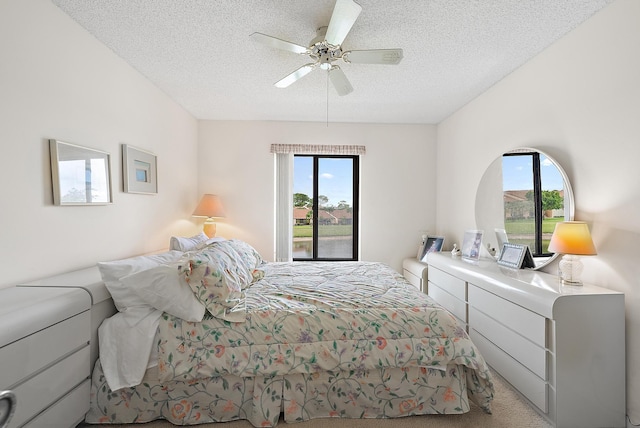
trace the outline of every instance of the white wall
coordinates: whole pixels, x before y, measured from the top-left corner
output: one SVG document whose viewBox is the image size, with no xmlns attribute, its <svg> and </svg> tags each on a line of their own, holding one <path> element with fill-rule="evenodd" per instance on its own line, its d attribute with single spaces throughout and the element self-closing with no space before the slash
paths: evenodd
<svg viewBox="0 0 640 428">
<path fill-rule="evenodd" d="M 367 154 L 360 159 L 360 201 L 361 212 L 360 227 L 360 246 L 361 260 L 381 261 L 400 271 L 403 257 L 415 256 L 422 230 L 435 231 L 435 127 L 426 125 L 329 124 L 324 123 L 201 121 L 199 125 L 199 153 L 198 178 L 200 193 L 215 193 L 221 196 L 227 215 L 223 223 L 218 223 L 218 235 L 239 238 L 251 243 L 267 259 L 274 260 L 274 157 L 270 152 L 270 144 L 349 144 L 366 146 Z"/>
<path fill-rule="evenodd" d="M 47 0 L 1 0 L 0 5 L 0 141 L 2 149 L 0 160 L 0 287 L 92 265 L 97 261 L 123 257 L 168 247 L 169 236 L 194 229 L 189 217 L 198 199 L 196 184 L 197 124 L 195 119 Z M 113 204 L 108 206 L 70 207 L 53 207 L 48 144 L 49 137 L 110 152 L 112 157 Z M 120 143 L 127 143 L 153 152 L 158 156 L 159 194 L 155 196 L 122 193 Z"/>
<path fill-rule="evenodd" d="M 577 219 L 589 222 L 599 255 L 585 258 L 583 280 L 625 293 L 627 353 L 627 407 L 633 423 L 640 424 L 640 268 L 637 248 L 640 241 L 640 183 L 638 169 L 640 158 L 640 24 L 640 0 L 618 0 L 606 8 L 438 126 L 438 159 L 440 171 L 457 169 L 449 181 L 439 181 L 437 192 L 437 225 L 447 235 L 460 241 L 464 229 L 474 227 L 474 205 L 476 188 L 485 168 L 503 152 L 516 147 L 534 147 L 546 152 L 556 159 L 568 173 L 575 193 Z M 554 265 L 547 270 L 553 273 L 558 267 Z"/>
<path fill-rule="evenodd" d="M 637 171 L 640 129 L 640 1 L 619 0 L 438 126 L 437 171 L 436 175 L 436 127 L 427 126 L 302 123 L 254 122 L 198 122 L 47 0 L 1 0 L 0 5 L 0 137 L 2 152 L 0 159 L 0 288 L 93 264 L 99 260 L 107 260 L 166 248 L 169 236 L 195 234 L 201 225 L 189 217 L 202 192 L 220 193 L 229 216 L 219 227 L 219 235 L 248 240 L 270 260 L 273 256 L 273 158 L 269 151 L 270 143 L 361 144 L 368 146 L 361 167 L 361 259 L 384 261 L 399 270 L 402 258 L 414 255 L 422 230 L 446 234 L 449 248 L 465 229 L 474 227 L 474 194 L 485 167 L 503 151 L 520 146 L 536 147 L 552 155 L 567 170 L 576 195 L 576 218 L 590 222 L 599 255 L 584 260 L 587 281 L 626 293 L 628 406 L 633 423 L 640 423 L 640 293 L 637 286 L 640 270 L 636 249 L 640 236 L 640 184 Z M 114 204 L 96 207 L 54 207 L 52 201 L 47 139 L 55 138 L 111 152 Z M 120 143 L 127 143 L 156 153 L 159 159 L 159 195 L 153 196 L 122 193 Z"/>
</svg>

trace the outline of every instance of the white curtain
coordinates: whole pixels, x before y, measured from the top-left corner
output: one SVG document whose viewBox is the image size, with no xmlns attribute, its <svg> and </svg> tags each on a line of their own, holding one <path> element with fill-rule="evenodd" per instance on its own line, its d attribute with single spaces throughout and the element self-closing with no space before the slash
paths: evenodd
<svg viewBox="0 0 640 428">
<path fill-rule="evenodd" d="M 275 261 L 282 262 L 292 260 L 293 222 L 293 161 L 294 155 L 292 151 L 288 153 L 278 153 L 275 155 L 276 185 L 276 195 L 275 199 L 276 211 L 275 216 L 276 220 L 275 231 Z"/>
<path fill-rule="evenodd" d="M 315 145 L 293 144 L 272 144 L 270 151 L 275 154 L 276 185 L 275 194 L 276 216 L 275 227 L 275 260 L 279 262 L 291 261 L 293 257 L 292 245 L 293 241 L 293 176 L 294 154 L 318 154 L 363 155 L 367 152 L 365 146 L 345 145 Z"/>
</svg>

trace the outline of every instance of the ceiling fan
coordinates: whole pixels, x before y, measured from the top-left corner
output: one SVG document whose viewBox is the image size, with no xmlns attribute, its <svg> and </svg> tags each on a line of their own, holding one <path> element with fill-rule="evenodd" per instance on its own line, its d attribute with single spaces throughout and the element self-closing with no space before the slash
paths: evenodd
<svg viewBox="0 0 640 428">
<path fill-rule="evenodd" d="M 343 71 L 334 62 L 340 59 L 348 63 L 373 64 L 398 64 L 404 56 L 401 48 L 389 49 L 357 50 L 343 51 L 342 44 L 363 8 L 352 0 L 337 0 L 328 26 L 320 27 L 317 31 L 317 35 L 310 43 L 308 47 L 300 45 L 258 32 L 253 33 L 250 37 L 255 41 L 271 47 L 309 56 L 314 61 L 302 66 L 274 84 L 279 88 L 285 88 L 305 76 L 318 67 L 328 71 L 331 82 L 340 96 L 346 95 L 352 92 L 353 88 Z"/>
</svg>

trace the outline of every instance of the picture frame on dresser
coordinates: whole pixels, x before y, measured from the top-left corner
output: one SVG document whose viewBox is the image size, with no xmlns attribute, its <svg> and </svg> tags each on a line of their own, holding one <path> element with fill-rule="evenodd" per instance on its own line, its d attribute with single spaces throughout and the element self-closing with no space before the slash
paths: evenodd
<svg viewBox="0 0 640 428">
<path fill-rule="evenodd" d="M 531 253 L 527 245 L 511 243 L 504 243 L 499 257 L 497 261 L 498 265 L 514 269 L 531 268 L 535 266 Z"/>
<path fill-rule="evenodd" d="M 152 153 L 132 146 L 127 144 L 122 144 L 123 191 L 127 193 L 154 194 L 158 194 L 157 179 L 157 156 Z"/>
<path fill-rule="evenodd" d="M 418 260 L 422 262 L 426 262 L 427 255 L 431 252 L 440 252 L 442 249 L 445 240 L 444 236 L 439 236 L 427 235 L 426 239 L 420 249 L 418 256 Z"/>
<path fill-rule="evenodd" d="M 478 262 L 480 255 L 480 251 L 482 243 L 483 234 L 483 230 L 466 230 L 464 234 L 462 247 L 461 254 L 463 260 L 473 262 Z"/>
</svg>

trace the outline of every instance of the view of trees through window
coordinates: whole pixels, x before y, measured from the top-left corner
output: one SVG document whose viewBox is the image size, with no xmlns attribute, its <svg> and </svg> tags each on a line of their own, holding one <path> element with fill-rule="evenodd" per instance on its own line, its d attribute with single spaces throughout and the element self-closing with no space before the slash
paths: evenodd
<svg viewBox="0 0 640 428">
<path fill-rule="evenodd" d="M 564 182 L 562 176 L 554 164 L 545 156 L 537 152 L 505 154 L 503 158 L 504 214 L 505 228 L 510 242 L 528 245 L 533 255 L 538 256 L 549 255 L 548 245 L 556 223 L 564 220 Z"/>
<path fill-rule="evenodd" d="M 357 260 L 357 230 L 358 212 L 357 208 L 358 168 L 358 156 L 310 155 L 294 155 L 293 232 L 293 260 Z"/>
</svg>

